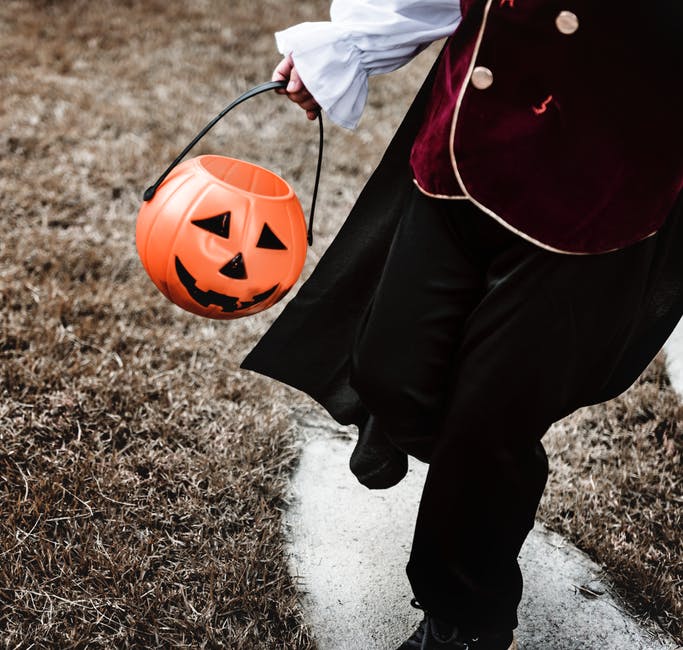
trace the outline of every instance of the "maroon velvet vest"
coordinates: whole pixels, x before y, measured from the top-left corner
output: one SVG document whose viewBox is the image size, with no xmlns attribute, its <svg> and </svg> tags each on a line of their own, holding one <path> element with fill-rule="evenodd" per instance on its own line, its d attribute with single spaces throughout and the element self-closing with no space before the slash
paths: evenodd
<svg viewBox="0 0 683 650">
<path fill-rule="evenodd" d="M 587 254 L 621 249 L 658 231 L 683 186 L 683 0 L 650 0 L 646 3 L 612 0 L 462 0 L 463 19 L 443 50 L 425 119 L 412 149 L 411 162 L 416 182 L 425 193 L 448 198 L 468 198 L 494 218 L 536 244 L 559 252 Z"/>
</svg>

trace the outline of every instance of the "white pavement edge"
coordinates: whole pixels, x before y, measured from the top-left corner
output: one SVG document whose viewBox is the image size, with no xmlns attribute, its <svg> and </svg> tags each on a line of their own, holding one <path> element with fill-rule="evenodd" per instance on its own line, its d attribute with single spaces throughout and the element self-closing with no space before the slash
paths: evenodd
<svg viewBox="0 0 683 650">
<path fill-rule="evenodd" d="M 683 319 L 674 331 L 664 347 L 666 358 L 667 371 L 672 385 L 682 399 L 683 397 Z"/>
<path fill-rule="evenodd" d="M 317 409 L 299 420 L 304 445 L 299 466 L 293 477 L 289 496 L 290 504 L 284 523 L 288 544 L 290 571 L 298 579 L 304 611 L 320 650 L 393 650 L 412 632 L 422 615 L 409 607 L 411 592 L 405 571 L 426 466 L 415 461 L 404 481 L 390 490 L 371 491 L 358 484 L 346 465 L 354 444 L 345 430 Z M 516 633 L 521 650 L 673 650 L 677 645 L 659 631 L 642 625 L 626 614 L 612 596 L 599 567 L 561 537 L 536 526 L 523 547 L 520 560 L 525 579 L 525 594 L 519 610 L 520 626 Z"/>
</svg>

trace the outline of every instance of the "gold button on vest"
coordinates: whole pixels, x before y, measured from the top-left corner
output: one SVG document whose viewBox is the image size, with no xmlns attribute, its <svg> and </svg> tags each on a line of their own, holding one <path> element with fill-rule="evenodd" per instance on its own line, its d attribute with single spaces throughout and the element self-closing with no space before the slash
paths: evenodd
<svg viewBox="0 0 683 650">
<path fill-rule="evenodd" d="M 558 15 L 555 22 L 558 30 L 563 34 L 570 35 L 577 31 L 579 26 L 579 21 L 577 15 L 569 11 L 561 11 Z"/>
<path fill-rule="evenodd" d="M 478 66 L 473 69 L 471 79 L 472 85 L 476 88 L 482 90 L 489 88 L 493 82 L 493 76 L 492 72 L 489 68 L 482 66 Z"/>
</svg>

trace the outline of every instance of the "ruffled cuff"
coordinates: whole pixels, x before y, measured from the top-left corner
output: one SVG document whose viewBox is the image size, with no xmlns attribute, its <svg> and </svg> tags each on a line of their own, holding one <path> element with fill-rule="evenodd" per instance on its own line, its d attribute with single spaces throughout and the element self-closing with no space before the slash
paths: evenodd
<svg viewBox="0 0 683 650">
<path fill-rule="evenodd" d="M 275 34 L 278 50 L 284 55 L 291 54 L 297 70 L 305 86 L 332 121 L 341 126 L 350 129 L 356 128 L 363 112 L 368 97 L 368 72 L 363 68 L 360 50 L 349 41 L 348 35 L 341 31 L 335 24 L 328 22 L 310 22 L 296 25 Z"/>
</svg>

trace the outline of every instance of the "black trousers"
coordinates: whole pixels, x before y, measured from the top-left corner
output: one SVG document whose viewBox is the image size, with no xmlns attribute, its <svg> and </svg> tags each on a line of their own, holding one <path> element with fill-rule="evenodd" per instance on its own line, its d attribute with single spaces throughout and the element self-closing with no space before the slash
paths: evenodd
<svg viewBox="0 0 683 650">
<path fill-rule="evenodd" d="M 580 256 L 549 252 L 512 233 L 466 201 L 431 200 L 415 189 L 406 205 L 372 301 L 357 332 L 351 355 L 351 385 L 397 447 L 430 464 L 421 500 L 407 572 L 416 598 L 428 609 L 473 634 L 482 629 L 515 627 L 523 582 L 516 558 L 531 527 L 547 479 L 548 465 L 541 439 L 550 425 L 581 406 L 602 401 L 622 392 L 635 380 L 666 339 L 680 315 L 657 322 L 655 296 L 663 291 L 659 275 L 663 257 L 683 254 L 681 227 L 681 201 L 660 234 L 623 250 L 600 255 Z M 630 357 L 631 337 L 649 327 L 649 350 Z"/>
</svg>

